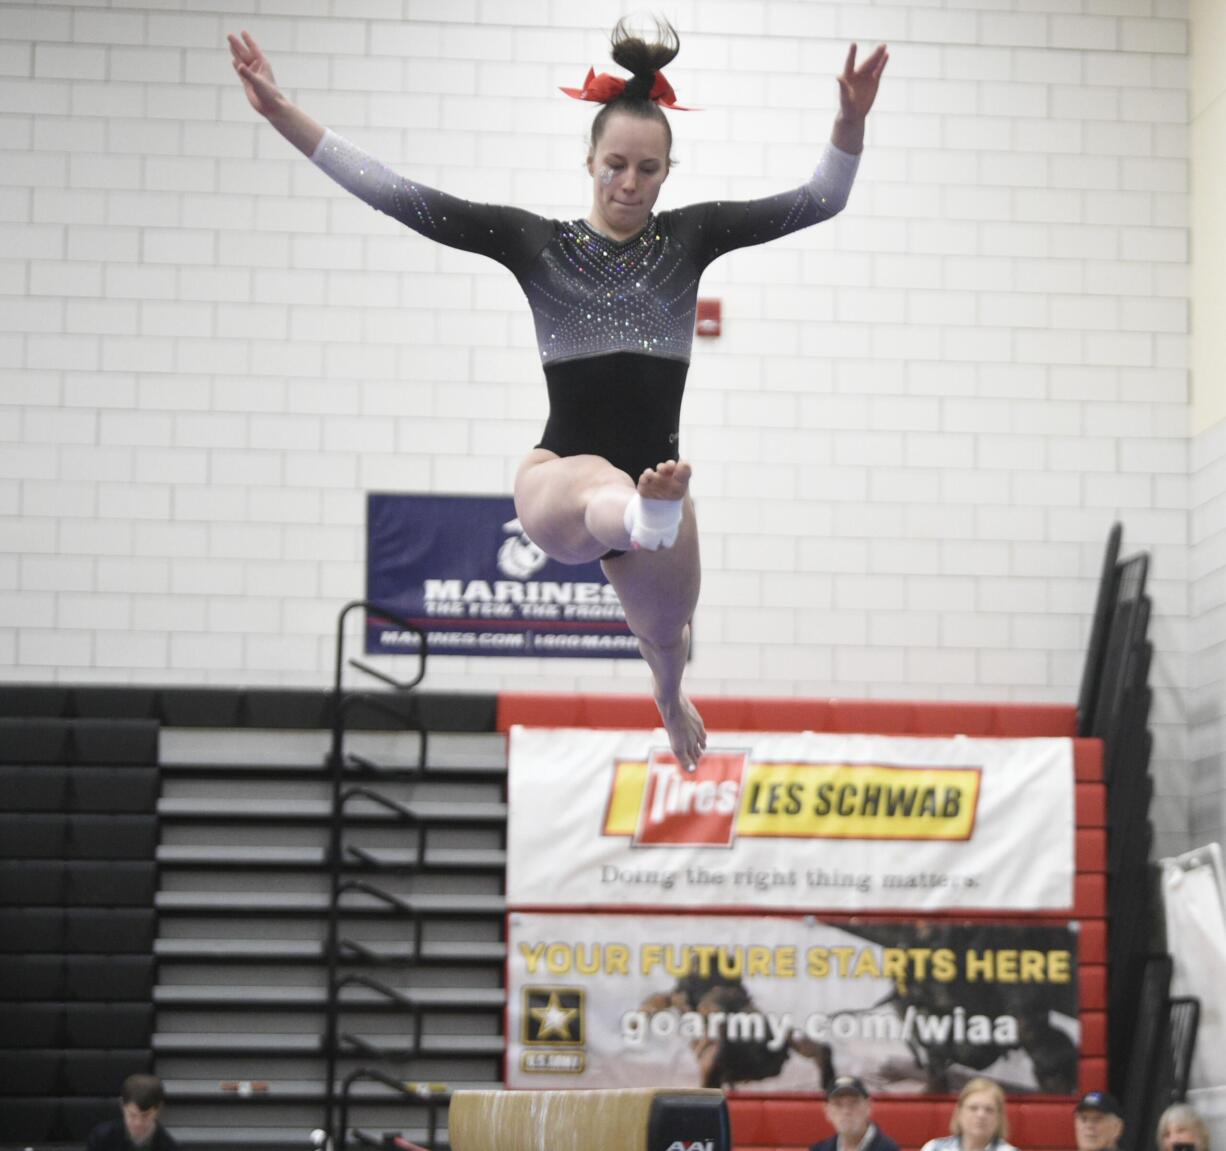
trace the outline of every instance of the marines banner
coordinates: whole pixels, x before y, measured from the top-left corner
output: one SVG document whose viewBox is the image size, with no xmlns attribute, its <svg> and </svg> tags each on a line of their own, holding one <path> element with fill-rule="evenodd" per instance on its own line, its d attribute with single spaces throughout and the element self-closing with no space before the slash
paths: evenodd
<svg viewBox="0 0 1226 1151">
<path fill-rule="evenodd" d="M 1072 744 L 1068 739 L 991 740 L 898 738 L 806 733 L 714 733 L 695 773 L 683 772 L 669 752 L 663 733 L 515 728 L 511 731 L 509 757 L 508 904 L 513 907 L 606 907 L 904 911 L 1069 909 L 1073 900 L 1075 819 Z"/>
<path fill-rule="evenodd" d="M 1073 1093 L 1078 1090 L 1079 1021 L 1076 926 L 1002 925 L 945 921 L 832 924 L 811 918 L 538 913 L 517 912 L 509 915 L 507 1085 L 528 1088 L 713 1087 L 742 1092 L 813 1092 L 825 1089 L 836 1075 L 857 1074 L 874 1093 L 947 1093 L 973 1075 L 985 1074 L 1014 1092 Z"/>
<path fill-rule="evenodd" d="M 549 559 L 523 531 L 510 497 L 369 493 L 367 499 L 367 599 L 403 617 L 426 633 L 430 654 L 536 657 L 639 658 L 637 643 L 626 624 L 622 607 L 598 562 L 568 566 Z M 417 633 L 375 613 L 367 614 L 365 651 L 380 654 L 416 653 L 421 641 Z"/>
</svg>

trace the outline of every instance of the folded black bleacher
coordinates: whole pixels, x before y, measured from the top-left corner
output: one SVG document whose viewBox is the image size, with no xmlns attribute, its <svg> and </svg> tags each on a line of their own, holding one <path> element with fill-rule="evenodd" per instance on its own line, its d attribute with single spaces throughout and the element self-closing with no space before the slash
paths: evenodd
<svg viewBox="0 0 1226 1151">
<path fill-rule="evenodd" d="M 151 955 L 156 934 L 156 916 L 152 907 L 110 909 L 46 907 L 0 907 L 0 956 L 18 954 L 122 954 Z"/>
<path fill-rule="evenodd" d="M 0 1146 L 25 1145 L 48 1141 L 80 1143 L 96 1122 L 115 1116 L 118 1091 L 127 1075 L 152 1069 L 157 813 L 159 792 L 158 723 L 144 717 L 119 721 L 72 715 L 72 699 L 58 688 L 20 694 L 24 712 L 0 717 L 0 1012 L 6 1034 L 0 1050 Z"/>
<path fill-rule="evenodd" d="M 38 765 L 38 770 L 31 770 L 31 765 L 0 765 L 0 811 L 15 812 L 71 814 L 78 813 L 133 813 L 153 811 L 159 790 L 159 778 L 157 767 L 73 767 Z"/>
<path fill-rule="evenodd" d="M 72 1096 L 118 1096 L 124 1079 L 135 1070 L 144 1070 L 152 1064 L 152 1052 L 147 1048 L 111 1048 L 99 1050 L 31 1049 L 10 1051 L 0 1050 L 0 1098 L 8 1096 L 40 1096 L 49 1097 Z"/>
<path fill-rule="evenodd" d="M 119 1114 L 115 1094 L 60 1098 L 40 1096 L 5 1098 L 0 1109 L 0 1139 L 4 1144 L 67 1143 L 82 1145 L 92 1128 L 100 1122 L 117 1118 Z"/>
<path fill-rule="evenodd" d="M 0 817 L 0 860 L 22 859 L 29 860 L 53 859 L 68 860 L 130 860 L 147 861 L 155 857 L 158 834 L 158 823 L 156 815 L 72 814 L 54 814 L 42 810 L 15 814 L 8 807 Z"/>
<path fill-rule="evenodd" d="M 7 715 L 0 718 L 0 763 L 23 766 L 36 765 L 66 766 L 74 765 L 156 766 L 159 724 L 150 720 L 59 719 L 31 716 L 14 717 Z"/>
<path fill-rule="evenodd" d="M 85 1003 L 40 1002 L 9 1005 L 6 1009 L 6 1045 L 20 1049 L 137 1048 L 147 1041 L 153 1027 L 153 1006 L 148 1003 Z"/>
<path fill-rule="evenodd" d="M 152 905 L 156 887 L 156 864 L 146 861 L 81 859 L 8 859 L 0 870 L 0 904 L 10 907 L 32 906 L 91 907 L 148 907 Z"/>
<path fill-rule="evenodd" d="M 93 1124 L 116 1116 L 119 1073 L 154 1069 L 165 1078 L 174 1109 L 169 1121 L 184 1145 L 293 1151 L 316 1124 L 323 1093 L 319 979 L 326 963 L 325 910 L 315 878 L 329 862 L 326 762 L 303 750 L 333 723 L 333 693 L 300 689 L 6 685 L 0 689 L 0 864 L 14 875 L 0 893 L 0 1013 L 9 1037 L 0 1048 L 28 1061 L 21 1094 L 0 1093 L 0 1149 L 54 1143 L 80 1147 Z M 416 1078 L 492 1082 L 502 1055 L 502 995 L 489 989 L 505 961 L 503 872 L 505 759 L 496 729 L 496 697 L 414 697 L 408 720 L 445 735 L 422 780 L 401 770 L 399 752 L 388 753 L 396 778 L 391 789 L 411 810 L 404 837 L 388 834 L 401 823 L 387 810 L 357 804 L 354 843 L 342 862 L 347 879 L 394 871 L 403 931 L 388 930 L 393 909 L 356 888 L 345 896 L 344 971 L 376 969 L 405 991 L 422 1020 L 422 1034 L 387 1033 L 392 1005 L 346 987 L 346 1005 L 361 1033 L 337 1041 L 342 1060 L 385 1057 Z M 349 716 L 361 733 L 351 767 L 354 784 L 383 782 L 382 748 L 407 724 L 365 703 Z M 180 729 L 167 744 L 168 765 L 155 765 L 156 724 Z M 434 986 L 454 969 L 465 992 L 440 1001 Z M 242 1095 L 228 1084 L 255 1078 L 271 1080 L 267 1090 Z M 164 892 L 151 907 L 140 902 L 149 875 Z M 166 780 L 165 815 L 146 805 L 160 795 Z M 284 750 L 267 732 L 289 731 Z M 133 725 L 106 725 L 106 717 L 126 717 Z M 216 757 L 208 729 L 220 729 Z M 126 866 L 154 861 L 152 873 Z M 277 980 L 264 975 L 287 964 Z"/>
<path fill-rule="evenodd" d="M 5 1014 L 13 1003 L 33 1002 L 57 1004 L 87 1001 L 102 1002 L 151 1002 L 154 983 L 154 961 L 151 955 L 104 955 L 25 954 L 0 956 L 0 992 L 3 996 L 0 1009 Z"/>
</svg>

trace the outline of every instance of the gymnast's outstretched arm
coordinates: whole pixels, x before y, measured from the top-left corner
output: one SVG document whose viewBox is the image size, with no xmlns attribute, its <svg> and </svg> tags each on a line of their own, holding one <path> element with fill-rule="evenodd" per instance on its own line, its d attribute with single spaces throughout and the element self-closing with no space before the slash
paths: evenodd
<svg viewBox="0 0 1226 1151">
<path fill-rule="evenodd" d="M 843 72 L 838 77 L 840 102 L 829 140 L 810 179 L 799 188 L 750 201 L 724 201 L 695 204 L 670 213 L 677 236 L 685 244 L 698 268 L 704 268 L 717 257 L 736 249 L 773 240 L 835 216 L 846 205 L 863 150 L 865 119 L 875 100 L 889 53 L 883 44 L 874 50 L 857 69 L 857 46 L 850 45 Z"/>
<path fill-rule="evenodd" d="M 354 144 L 319 124 L 284 95 L 277 85 L 269 61 L 253 37 L 245 30 L 240 37 L 228 35 L 233 64 L 253 108 L 337 183 L 373 207 L 423 235 L 444 244 L 494 258 L 515 273 L 537 255 L 553 235 L 554 222 L 516 208 L 470 202 L 404 178 Z"/>
</svg>

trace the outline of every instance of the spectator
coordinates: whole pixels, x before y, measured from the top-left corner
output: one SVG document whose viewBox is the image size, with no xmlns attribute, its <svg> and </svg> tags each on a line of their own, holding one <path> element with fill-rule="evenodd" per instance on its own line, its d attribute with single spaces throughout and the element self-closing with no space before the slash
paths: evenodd
<svg viewBox="0 0 1226 1151">
<path fill-rule="evenodd" d="M 1119 1104 L 1109 1093 L 1093 1091 L 1084 1095 L 1075 1107 L 1075 1136 L 1077 1151 L 1118 1151 L 1125 1125 Z"/>
<path fill-rule="evenodd" d="M 996 1082 L 985 1078 L 973 1078 L 962 1088 L 950 1123 L 951 1135 L 928 1141 L 921 1151 L 1017 1151 L 1007 1142 L 1008 1130 L 1004 1092 Z"/>
<path fill-rule="evenodd" d="M 1203 1119 L 1191 1105 L 1186 1103 L 1177 1103 L 1165 1109 L 1158 1123 L 1156 1137 L 1158 1151 L 1173 1151 L 1177 1148 L 1191 1148 L 1195 1151 L 1210 1151 L 1210 1139 L 1208 1127 Z"/>
<path fill-rule="evenodd" d="M 100 1124 L 88 1136 L 86 1151 L 177 1151 L 178 1144 L 158 1121 L 164 1099 L 164 1088 L 158 1076 L 147 1074 L 133 1074 L 123 1082 L 120 1096 L 121 1118 Z"/>
<path fill-rule="evenodd" d="M 867 1090 L 861 1080 L 852 1076 L 840 1076 L 834 1080 L 828 1092 L 825 1108 L 826 1115 L 835 1131 L 834 1135 L 811 1146 L 810 1151 L 899 1151 L 897 1143 L 871 1123 L 872 1101 Z"/>
</svg>

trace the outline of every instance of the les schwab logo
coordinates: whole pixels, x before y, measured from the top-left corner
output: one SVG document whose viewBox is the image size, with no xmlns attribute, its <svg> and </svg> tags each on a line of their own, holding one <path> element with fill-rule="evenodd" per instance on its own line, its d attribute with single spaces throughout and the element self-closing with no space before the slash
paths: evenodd
<svg viewBox="0 0 1226 1151">
<path fill-rule="evenodd" d="M 631 839 L 634 845 L 730 847 L 738 837 L 820 839 L 969 840 L 974 832 L 982 773 L 978 767 L 941 767 L 883 763 L 803 762 L 751 762 L 749 750 L 711 750 L 704 754 L 694 773 L 683 772 L 669 751 L 654 748 L 645 760 L 616 760 L 603 830 L 605 836 Z"/>
</svg>

